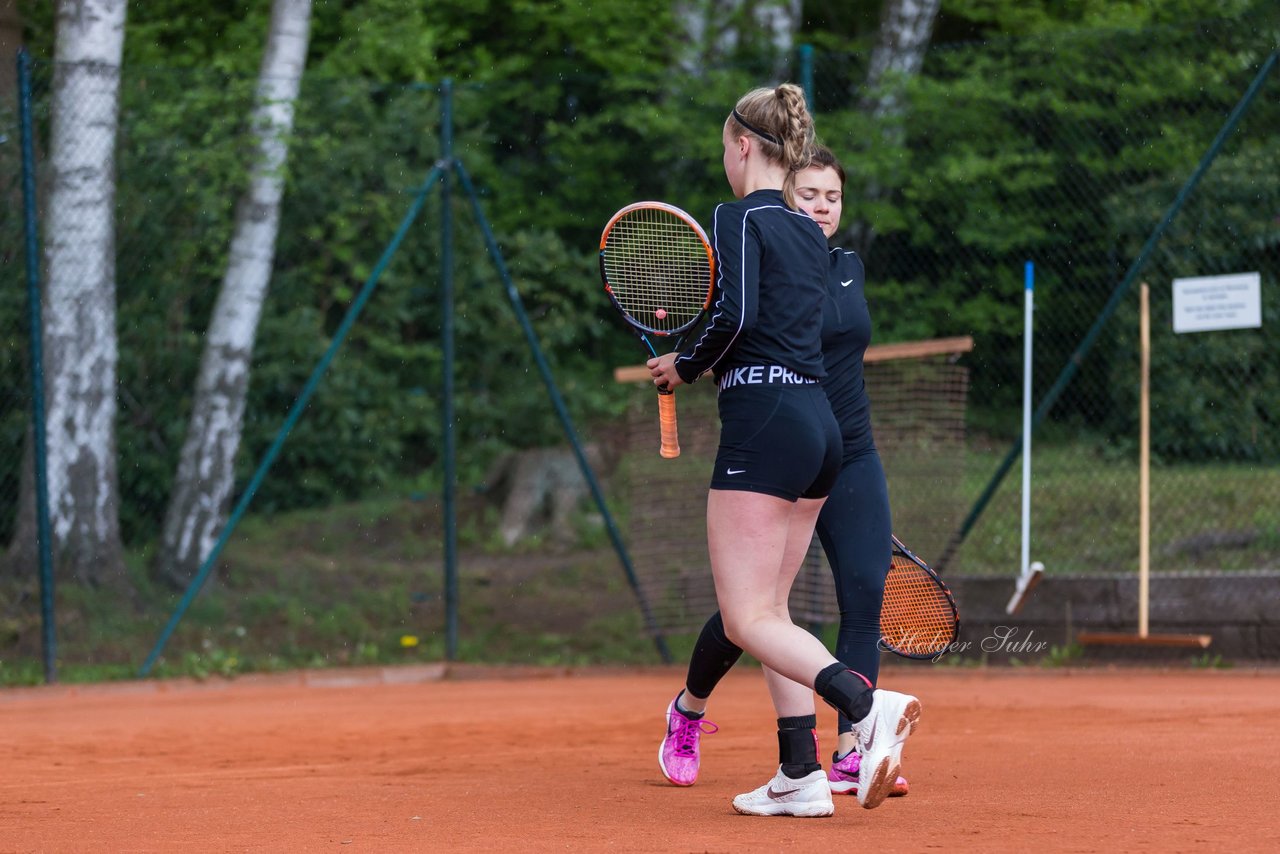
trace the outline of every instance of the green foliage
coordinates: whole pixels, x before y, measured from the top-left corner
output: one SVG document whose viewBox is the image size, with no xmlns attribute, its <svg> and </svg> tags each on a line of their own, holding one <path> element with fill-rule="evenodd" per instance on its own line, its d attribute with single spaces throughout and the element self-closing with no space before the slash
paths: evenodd
<svg viewBox="0 0 1280 854">
<path fill-rule="evenodd" d="M 29 269 L 26 261 L 25 228 L 25 209 L 22 193 L 22 174 L 17 104 L 7 97 L 0 99 L 0 206 L 0 450 L 0 543 L 7 543 L 12 539 L 21 484 L 20 471 L 31 423 L 31 391 Z"/>
<path fill-rule="evenodd" d="M 1264 461 L 1280 459 L 1280 441 L 1275 404 L 1280 383 L 1280 333 L 1270 320 L 1280 315 L 1280 289 L 1268 274 L 1261 288 L 1263 326 L 1259 328 L 1176 334 L 1171 331 L 1171 291 L 1167 283 L 1178 277 L 1274 270 L 1280 255 L 1280 221 L 1270 214 L 1280 208 L 1280 156 L 1264 137 L 1242 134 L 1222 152 L 1198 191 L 1176 216 L 1145 278 L 1161 284 L 1152 288 L 1151 409 L 1160 416 L 1152 420 L 1152 452 L 1158 459 L 1203 461 L 1217 459 Z M 1136 371 L 1131 359 L 1112 364 L 1110 374 L 1116 406 L 1106 424 L 1132 447 L 1138 413 Z M 1121 222 L 1174 196 L 1178 187 L 1155 180 L 1115 200 L 1114 220 Z M 1122 345 L 1136 350 L 1138 301 L 1131 297 L 1117 314 L 1115 339 Z M 1223 377 L 1232 377 L 1230 386 L 1223 385 Z M 1263 115 L 1276 113 L 1263 105 Z"/>
<path fill-rule="evenodd" d="M 855 176 L 845 215 L 871 221 L 879 233 L 866 261 L 874 274 L 869 285 L 879 340 L 971 332 L 975 336 L 974 379 L 984 405 L 1015 407 L 1020 397 L 1019 384 L 1000 381 L 1021 374 L 1021 280 L 1026 259 L 1037 265 L 1037 376 L 1054 376 L 1065 365 L 1172 197 L 1172 191 L 1157 204 L 1133 205 L 1132 190 L 1162 179 L 1165 187 L 1185 180 L 1272 45 L 1264 34 L 1252 41 L 1245 67 L 1239 61 L 1241 45 L 1229 29 L 1219 24 L 1158 31 L 1126 31 L 1032 38 L 934 50 L 922 75 L 911 87 L 911 108 L 899 142 L 848 113 L 821 116 L 829 144 L 854 153 Z M 1105 370 L 1078 377 L 1068 405 L 1096 423 L 1111 410 L 1111 392 Z M 896 207 L 859 205 L 857 185 L 902 186 Z M 1114 338 L 1101 341 L 1090 356 L 1104 365 L 1116 350 Z M 1273 174 L 1263 170 L 1254 179 L 1274 186 Z M 1265 145 L 1262 116 L 1252 138 Z"/>
<path fill-rule="evenodd" d="M 452 151 L 468 172 L 517 294 L 575 424 L 584 431 L 620 412 L 626 393 L 610 379 L 613 366 L 637 361 L 640 353 L 599 294 L 594 247 L 607 215 L 636 198 L 666 198 L 705 220 L 726 194 L 718 133 L 728 105 L 777 63 L 748 38 L 731 61 L 692 77 L 676 72 L 679 21 L 670 2 L 588 4 L 555 0 L 449 0 L 439 4 L 345 0 L 315 4 L 310 55 L 293 133 L 275 269 L 256 346 L 238 483 L 254 471 L 432 168 L 443 155 L 441 82 L 454 79 Z M 1274 15 L 1263 2 L 1053 3 L 971 0 L 945 4 L 922 75 L 906 90 L 910 112 L 881 128 L 855 108 L 881 4 L 808 2 L 803 40 L 816 44 L 818 129 L 851 169 L 844 221 L 866 220 L 877 232 L 867 259 L 877 342 L 972 333 L 972 394 L 994 426 L 1020 399 L 1021 265 L 1034 258 L 1039 275 L 1037 377 L 1052 378 L 1064 364 L 1275 40 Z M 125 536 L 134 545 L 155 536 L 184 434 L 205 329 L 221 282 L 234 212 L 250 163 L 249 110 L 271 3 L 241 0 L 195 11 L 183 0 L 160 0 L 130 7 L 119 148 L 120 464 Z M 443 446 L 442 187 L 437 183 L 256 497 L 257 509 L 277 511 L 386 491 L 397 493 L 438 487 Z M 562 441 L 561 427 L 469 200 L 456 180 L 451 186 L 457 447 L 463 484 L 478 487 L 491 460 L 506 450 Z M 1280 375 L 1274 332 L 1161 341 L 1155 360 L 1162 377 L 1157 453 L 1168 460 L 1276 459 L 1273 397 Z M 1278 246 L 1274 219 L 1256 214 L 1275 205 L 1280 167 L 1269 143 L 1277 99 L 1263 95 L 1236 143 L 1224 152 L 1187 222 L 1162 248 L 1160 275 L 1175 274 L 1206 258 L 1222 270 L 1263 269 L 1273 283 Z M 1102 435 L 1115 454 L 1133 433 L 1132 333 L 1109 330 L 1089 358 L 1108 368 L 1082 373 L 1059 408 L 1064 423 Z M 1212 374 L 1172 376 L 1169 366 L 1188 362 L 1242 372 L 1246 390 L 1225 400 L 1211 396 Z M 28 42 L 39 57 L 52 55 L 52 4 L 22 3 Z M 0 300 L 0 329 L 20 330 L 25 301 L 14 286 Z M 27 414 L 19 407 L 0 412 L 0 429 L 16 448 Z M 7 210 L 0 221 L 4 258 L 15 257 L 21 230 Z M 16 489 L 17 459 L 0 468 L 0 490 Z M 3 363 L 22 376 L 20 338 Z M 1278 289 L 1265 287 L 1264 316 L 1275 316 Z M 1115 330 L 1136 328 L 1127 304 L 1114 320 Z M 44 63 L 36 102 L 47 104 L 49 66 Z"/>
<path fill-rule="evenodd" d="M 165 647 L 152 672 L 155 677 L 231 678 L 248 673 L 312 667 L 403 664 L 444 659 L 440 503 L 384 499 L 250 517 L 228 546 L 218 572 L 203 589 Z M 531 664 L 652 664 L 658 659 L 654 644 L 644 631 L 634 597 L 611 546 L 594 542 L 595 534 L 509 548 L 460 537 L 460 661 Z M 146 579 L 146 554 L 129 554 L 137 585 L 135 600 L 123 603 L 115 591 L 62 585 L 58 589 L 58 676 L 63 683 L 135 678 L 179 597 Z M 0 583 L 0 686 L 42 683 L 38 615 L 11 626 L 12 603 L 24 594 L 9 581 Z M 479 503 L 465 501 L 461 510 L 462 530 L 488 532 Z M 677 654 L 686 658 L 694 637 L 671 638 Z M 585 514 L 574 526 L 594 530 Z"/>
<path fill-rule="evenodd" d="M 1233 666 L 1232 662 L 1223 659 L 1221 654 L 1208 653 L 1207 651 L 1192 658 L 1190 663 L 1193 668 L 1202 669 L 1231 669 Z"/>
<path fill-rule="evenodd" d="M 1084 657 L 1085 649 L 1080 643 L 1070 643 L 1062 645 L 1055 644 L 1051 646 L 1048 652 L 1038 661 L 1042 667 L 1063 667 L 1075 665 Z"/>
<path fill-rule="evenodd" d="M 1150 470 L 1152 567 L 1153 572 L 1205 572 L 1258 570 L 1272 565 L 1280 540 L 1280 505 L 1275 500 L 1275 468 L 1257 463 L 1157 463 Z M 1078 438 L 1038 441 L 1035 448 L 1032 512 L 1032 558 L 1045 560 L 1047 574 L 1133 573 L 1137 570 L 1139 477 L 1136 453 L 1122 453 L 1099 441 L 1093 448 Z M 1021 487 L 1017 476 L 1006 479 L 966 540 L 959 565 L 962 571 L 1007 573 L 1019 565 Z M 1003 455 L 992 451 L 974 452 L 967 463 L 966 501 L 975 500 Z"/>
<path fill-rule="evenodd" d="M 206 329 L 224 272 L 236 197 L 226 189 L 245 185 L 248 164 L 242 154 L 250 145 L 247 126 L 253 86 L 249 79 L 219 76 L 193 87 L 190 74 L 171 70 L 146 70 L 130 76 L 122 90 L 118 153 L 117 230 L 117 279 L 120 418 L 116 429 L 125 461 L 120 467 L 123 533 L 128 541 L 145 541 L 155 530 L 177 465 Z"/>
</svg>

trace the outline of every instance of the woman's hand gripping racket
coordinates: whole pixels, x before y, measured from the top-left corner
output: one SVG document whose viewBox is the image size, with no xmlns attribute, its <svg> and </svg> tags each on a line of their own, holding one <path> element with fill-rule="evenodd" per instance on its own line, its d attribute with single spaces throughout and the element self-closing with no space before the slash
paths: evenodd
<svg viewBox="0 0 1280 854">
<path fill-rule="evenodd" d="M 958 610 L 950 591 L 933 569 L 903 545 L 897 537 L 893 535 L 891 565 L 886 581 L 880 621 L 883 648 L 909 659 L 933 659 L 946 652 L 958 636 L 959 628 Z"/>
<path fill-rule="evenodd" d="M 714 257 L 705 232 L 688 213 L 665 203 L 649 201 L 630 204 L 615 213 L 605 226 L 600 243 L 600 270 L 605 290 L 615 307 L 644 344 L 651 358 L 659 355 L 649 336 L 675 339 L 670 350 L 678 350 L 686 334 L 695 327 L 710 303 L 714 280 Z M 658 388 L 661 437 L 660 455 L 667 459 L 680 455 L 674 393 L 664 386 Z"/>
</svg>

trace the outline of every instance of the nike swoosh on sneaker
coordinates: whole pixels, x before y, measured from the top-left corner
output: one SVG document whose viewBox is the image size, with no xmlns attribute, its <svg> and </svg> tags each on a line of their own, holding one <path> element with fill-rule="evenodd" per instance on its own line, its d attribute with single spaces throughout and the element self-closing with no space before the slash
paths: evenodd
<svg viewBox="0 0 1280 854">
<path fill-rule="evenodd" d="M 871 750 L 874 743 L 878 728 L 878 719 L 873 720 L 871 728 L 865 743 L 862 745 L 864 752 L 868 752 Z"/>
<path fill-rule="evenodd" d="M 766 791 L 766 796 L 775 801 L 787 800 L 801 791 L 801 789 L 794 789 L 782 791 L 776 791 L 770 785 Z"/>
</svg>

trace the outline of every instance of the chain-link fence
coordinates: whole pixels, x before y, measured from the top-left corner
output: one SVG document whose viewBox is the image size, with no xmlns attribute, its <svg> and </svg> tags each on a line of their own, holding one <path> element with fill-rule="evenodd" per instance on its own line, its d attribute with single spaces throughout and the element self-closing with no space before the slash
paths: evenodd
<svg viewBox="0 0 1280 854">
<path fill-rule="evenodd" d="M 0 193 L 4 197 L 0 209 L 0 233 L 4 236 L 0 248 L 0 263 L 5 271 L 3 287 L 0 291 L 0 396 L 0 543 L 12 543 L 17 524 L 21 464 L 26 432 L 31 423 L 30 402 L 31 376 L 28 359 L 28 290 L 24 272 L 23 213 L 17 106 L 15 99 L 0 101 Z"/>
<path fill-rule="evenodd" d="M 1022 265 L 1037 265 L 1035 397 L 1038 402 L 1063 373 L 1186 182 L 1211 152 L 1214 159 L 1152 250 L 1139 278 L 1153 285 L 1153 551 L 1157 569 L 1265 569 L 1280 566 L 1277 312 L 1280 308 L 1280 166 L 1274 140 L 1280 121 L 1277 74 L 1265 79 L 1235 131 L 1212 153 L 1215 136 L 1276 48 L 1275 22 L 1248 20 L 1141 31 L 1078 34 L 933 49 L 892 110 L 874 119 L 856 109 L 866 53 L 813 53 L 813 99 L 820 135 L 850 168 L 843 239 L 865 256 L 876 343 L 971 335 L 968 451 L 940 479 L 964 473 L 963 505 L 974 506 L 1020 433 Z M 761 79 L 744 67 L 707 70 L 689 77 L 531 80 L 457 88 L 454 151 L 471 174 L 573 415 L 589 438 L 606 437 L 628 407 L 628 391 L 611 381 L 611 368 L 636 358 L 598 293 L 593 246 L 609 213 L 637 197 L 668 199 L 704 217 L 724 194 L 718 135 L 727 104 Z M 114 257 L 71 252 L 71 259 L 114 282 L 115 375 L 114 462 L 125 573 L 147 574 L 183 441 L 206 328 L 225 268 L 236 203 L 248 173 L 254 81 L 203 72 L 129 68 L 123 73 L 113 175 Z M 274 273 L 257 337 L 238 476 L 252 473 L 421 182 L 442 154 L 439 88 L 307 77 L 298 105 Z M 430 204 L 389 266 L 373 300 L 263 484 L 251 512 L 264 515 L 375 495 L 433 493 L 441 484 L 439 281 L 442 213 Z M 1053 572 L 1127 571 L 1137 551 L 1137 296 L 1126 294 L 1034 435 L 1033 555 Z M 464 487 L 482 488 L 490 462 L 503 451 L 563 441 L 465 202 L 456 198 L 459 475 Z M 29 395 L 15 105 L 0 104 L 0 188 L 11 201 L 0 215 L 4 384 L 0 400 L 0 533 L 15 538 Z M 1256 270 L 1261 276 L 1262 328 L 1175 335 L 1169 325 L 1172 278 Z M 1019 547 L 1018 478 L 1007 477 L 977 517 L 950 571 L 1014 574 Z M 58 69 L 37 61 L 32 90 L 38 190 L 44 203 L 54 179 Z M 74 308 L 52 305 L 45 325 L 61 323 L 106 295 L 96 287 Z M 49 233 L 51 211 L 41 207 L 43 253 L 66 236 Z"/>
<path fill-rule="evenodd" d="M 1001 482 L 992 478 L 1021 432 L 1023 263 L 1035 262 L 1034 404 L 1061 392 L 1033 433 L 1032 552 L 1054 572 L 1121 572 L 1135 569 L 1138 545 L 1138 305 L 1136 279 L 1152 285 L 1152 542 L 1153 570 L 1277 569 L 1280 565 L 1280 440 L 1276 313 L 1280 306 L 1280 184 L 1274 135 L 1280 127 L 1280 76 L 1264 72 L 1277 43 L 1274 20 L 1014 41 L 930 52 L 923 77 L 910 88 L 909 113 L 886 133 L 904 137 L 898 159 L 877 159 L 885 140 L 859 128 L 856 113 L 822 112 L 826 126 L 843 121 L 847 149 L 867 154 L 866 196 L 885 201 L 877 186 L 895 187 L 887 199 L 898 209 L 867 243 L 866 258 L 878 320 L 897 313 L 930 331 L 973 333 L 970 478 L 975 524 L 950 568 L 975 573 L 1012 573 L 1018 570 L 1020 482 L 1015 473 Z M 1172 329 L 1171 293 L 1176 278 L 1247 272 L 1261 274 L 1262 327 L 1176 335 Z M 818 64 L 817 81 L 844 78 L 835 86 L 818 85 L 818 105 L 834 104 L 856 73 L 840 61 L 829 75 Z M 1238 124 L 1221 140 L 1218 135 L 1237 106 L 1246 108 Z M 983 489 L 999 484 L 989 506 L 978 503 Z"/>
</svg>

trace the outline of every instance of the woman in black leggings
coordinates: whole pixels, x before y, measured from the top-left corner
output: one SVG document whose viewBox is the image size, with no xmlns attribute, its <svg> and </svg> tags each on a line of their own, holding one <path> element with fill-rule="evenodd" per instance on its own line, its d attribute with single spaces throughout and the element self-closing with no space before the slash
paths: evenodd
<svg viewBox="0 0 1280 854">
<path fill-rule="evenodd" d="M 832 249 L 822 332 L 822 351 L 826 375 L 821 382 L 841 430 L 842 458 L 839 476 L 818 516 L 816 530 L 833 573 L 840 620 L 835 657 L 875 685 L 879 667 L 879 616 L 890 559 L 891 524 L 887 485 L 881 461 L 872 438 L 869 403 L 863 378 L 863 356 L 871 338 L 871 322 L 864 291 L 864 268 L 856 254 L 838 248 Z M 719 611 L 705 625 L 692 654 L 685 688 L 669 705 L 667 734 L 660 750 L 660 765 L 666 778 L 678 785 L 691 785 L 697 778 L 699 760 L 698 739 L 703 732 L 715 732 L 715 725 L 703 719 L 707 701 L 716 684 L 740 657 L 742 649 L 728 640 Z M 797 174 L 793 192 L 796 206 L 815 220 L 829 239 L 838 230 L 846 172 L 825 146 L 814 146 L 811 166 Z M 832 794 L 857 794 L 860 761 L 851 721 L 840 713 L 837 746 L 827 780 Z M 805 719 L 779 719 L 779 741 L 783 764 L 787 764 L 790 743 L 807 739 L 816 722 Z M 897 775 L 890 796 L 906 795 L 907 780 Z"/>
</svg>

